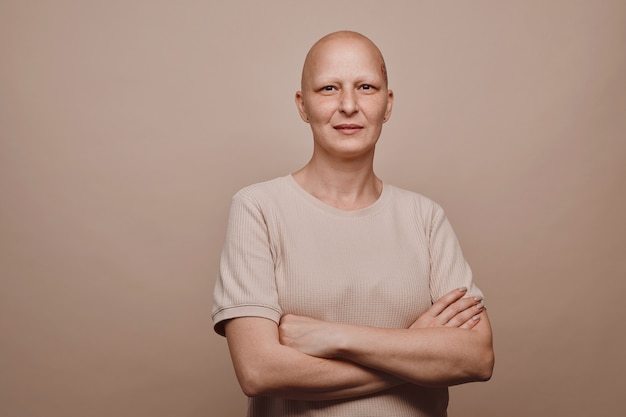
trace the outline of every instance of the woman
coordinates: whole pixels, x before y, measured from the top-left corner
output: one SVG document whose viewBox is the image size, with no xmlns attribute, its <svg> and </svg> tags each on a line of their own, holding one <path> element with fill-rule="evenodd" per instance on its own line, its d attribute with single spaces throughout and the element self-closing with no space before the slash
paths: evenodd
<svg viewBox="0 0 626 417">
<path fill-rule="evenodd" d="M 226 336 L 237 377 L 245 394 L 251 397 L 248 416 L 446 416 L 449 385 L 490 379 L 493 366 L 492 334 L 480 291 L 475 285 L 456 238 L 440 206 L 421 195 L 385 184 L 374 175 L 373 162 L 376 143 L 393 107 L 393 92 L 388 89 L 384 57 L 371 41 L 358 33 L 342 31 L 325 36 L 310 49 L 303 66 L 301 90 L 296 93 L 296 103 L 302 119 L 311 126 L 314 142 L 313 156 L 305 167 L 291 175 L 248 187 L 234 195 L 215 293 L 213 316 L 216 332 Z"/>
</svg>

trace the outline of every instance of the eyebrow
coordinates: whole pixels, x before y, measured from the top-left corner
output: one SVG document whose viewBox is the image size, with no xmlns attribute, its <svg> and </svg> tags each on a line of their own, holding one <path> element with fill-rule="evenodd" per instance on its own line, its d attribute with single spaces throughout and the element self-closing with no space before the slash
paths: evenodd
<svg viewBox="0 0 626 417">
<path fill-rule="evenodd" d="M 313 75 L 309 78 L 313 84 L 324 83 L 341 82 L 341 76 L 330 74 L 332 75 Z M 353 78 L 358 82 L 367 82 L 374 85 L 377 81 L 372 78 L 377 78 L 381 75 L 378 73 L 371 73 L 362 73 L 358 74 Z M 386 83 L 385 73 L 383 73 L 383 78 L 380 82 Z"/>
</svg>

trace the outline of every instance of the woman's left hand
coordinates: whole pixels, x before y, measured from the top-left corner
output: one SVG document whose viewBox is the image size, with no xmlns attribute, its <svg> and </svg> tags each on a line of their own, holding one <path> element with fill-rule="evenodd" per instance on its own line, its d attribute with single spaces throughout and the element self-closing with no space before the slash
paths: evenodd
<svg viewBox="0 0 626 417">
<path fill-rule="evenodd" d="M 478 322 L 485 308 L 481 298 L 473 297 L 465 297 L 467 289 L 465 288 L 456 289 L 451 291 L 440 298 L 408 328 L 413 329 L 435 327 L 453 327 L 467 329 L 472 329 Z"/>
<path fill-rule="evenodd" d="M 287 314 L 281 318 L 278 330 L 280 343 L 312 356 L 324 358 L 332 358 L 341 357 L 341 347 L 361 331 L 368 327 L 323 321 L 308 317 L 291 314 Z M 467 329 L 473 329 L 480 320 L 484 307 L 481 298 L 465 297 L 466 288 L 451 291 L 442 297 L 412 323 L 409 330 L 439 327 L 449 327 Z"/>
</svg>

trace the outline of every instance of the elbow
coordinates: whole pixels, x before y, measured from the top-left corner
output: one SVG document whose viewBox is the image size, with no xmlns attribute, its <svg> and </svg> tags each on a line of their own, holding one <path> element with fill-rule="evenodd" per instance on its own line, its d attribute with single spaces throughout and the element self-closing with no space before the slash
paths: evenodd
<svg viewBox="0 0 626 417">
<path fill-rule="evenodd" d="M 475 369 L 475 381 L 480 382 L 485 382 L 491 379 L 495 363 L 495 358 L 494 354 L 493 349 L 489 348 L 481 356 Z"/>
<path fill-rule="evenodd" d="M 239 369 L 236 373 L 239 384 L 244 394 L 248 397 L 258 397 L 275 395 L 277 390 L 275 389 L 271 379 L 271 370 L 266 369 L 262 366 L 255 366 L 250 364 L 243 369 Z"/>
<path fill-rule="evenodd" d="M 485 382 L 491 379 L 495 363 L 495 356 L 493 346 L 493 342 L 490 334 L 489 337 L 482 340 L 476 347 L 473 358 L 473 371 L 472 380 L 476 382 Z"/>
<path fill-rule="evenodd" d="M 239 384 L 244 394 L 248 397 L 258 397 L 267 395 L 268 389 L 267 391 L 266 384 L 258 373 L 251 369 L 247 369 L 241 373 L 238 377 Z"/>
<path fill-rule="evenodd" d="M 248 397 L 256 397 L 261 396 L 261 391 L 258 386 L 253 382 L 255 381 L 244 380 L 240 380 L 239 383 L 243 393 Z"/>
<path fill-rule="evenodd" d="M 493 372 L 495 360 L 493 350 L 494 349 L 486 348 L 479 353 L 472 354 L 470 357 L 466 357 L 463 361 L 464 366 L 459 365 L 459 369 L 462 369 L 461 373 L 455 378 L 452 385 L 473 382 L 485 382 L 491 379 Z"/>
<path fill-rule="evenodd" d="M 242 390 L 243 393 L 248 397 L 259 397 L 264 396 L 266 395 L 262 387 L 257 384 L 256 384 L 249 382 L 245 382 L 241 383 L 240 381 L 240 386 Z"/>
<path fill-rule="evenodd" d="M 480 370 L 475 376 L 475 382 L 485 382 L 490 380 L 492 376 L 493 372 L 493 367 L 491 366 L 492 367 L 485 366 L 484 368 L 480 369 Z"/>
</svg>

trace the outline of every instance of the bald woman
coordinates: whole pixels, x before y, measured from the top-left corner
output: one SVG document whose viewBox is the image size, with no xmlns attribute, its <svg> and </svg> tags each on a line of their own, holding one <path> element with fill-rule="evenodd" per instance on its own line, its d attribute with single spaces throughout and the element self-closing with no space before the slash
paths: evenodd
<svg viewBox="0 0 626 417">
<path fill-rule="evenodd" d="M 388 87 L 387 73 L 383 57 L 376 45 L 359 33 L 343 31 L 327 35 L 315 43 L 305 58 L 300 89 L 294 97 L 301 119 L 310 125 L 314 144 L 312 157 L 304 167 L 292 174 L 241 189 L 233 198 L 215 293 L 213 319 L 217 333 L 226 335 L 235 371 L 244 393 L 250 397 L 248 416 L 258 417 L 323 416 L 353 417 L 373 416 L 390 417 L 447 416 L 448 386 L 490 379 L 494 362 L 491 329 L 481 293 L 464 258 L 457 239 L 441 207 L 424 196 L 385 183 L 374 174 L 375 146 L 391 114 L 395 95 Z"/>
</svg>

